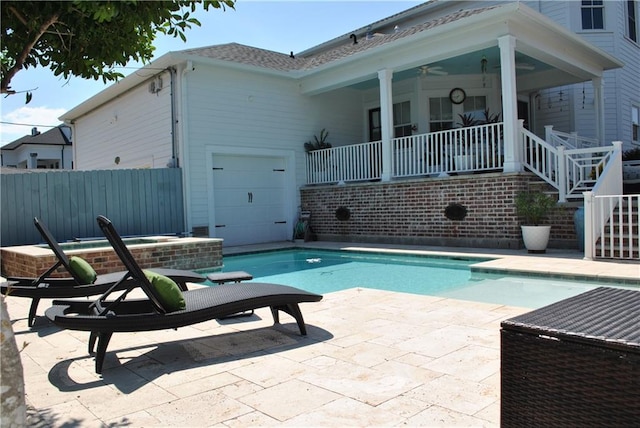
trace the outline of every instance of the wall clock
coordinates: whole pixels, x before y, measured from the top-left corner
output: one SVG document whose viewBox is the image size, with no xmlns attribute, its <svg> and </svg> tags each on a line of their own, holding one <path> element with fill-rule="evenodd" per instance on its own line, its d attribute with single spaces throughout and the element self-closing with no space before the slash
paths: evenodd
<svg viewBox="0 0 640 428">
<path fill-rule="evenodd" d="M 455 88 L 450 91 L 449 97 L 452 103 L 456 104 L 460 104 L 465 101 L 466 95 L 466 94 L 464 90 L 460 88 Z"/>
</svg>

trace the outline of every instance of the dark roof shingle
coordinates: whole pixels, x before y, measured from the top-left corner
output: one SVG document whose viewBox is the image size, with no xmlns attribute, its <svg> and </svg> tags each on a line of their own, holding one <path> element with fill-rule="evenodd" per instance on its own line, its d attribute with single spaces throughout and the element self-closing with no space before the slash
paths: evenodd
<svg viewBox="0 0 640 428">
<path fill-rule="evenodd" d="M 289 55 L 236 43 L 231 43 L 184 50 L 179 52 L 186 54 L 200 56 L 218 60 L 227 61 L 282 71 L 309 70 L 356 54 L 377 47 L 381 46 L 424 31 L 493 9 L 500 6 L 491 6 L 483 8 L 468 10 L 462 10 L 415 25 L 406 29 L 388 34 L 376 34 L 369 39 L 360 38 L 355 45 L 352 39 L 347 36 L 343 36 L 345 40 L 344 44 L 302 57 L 293 57 Z"/>
</svg>

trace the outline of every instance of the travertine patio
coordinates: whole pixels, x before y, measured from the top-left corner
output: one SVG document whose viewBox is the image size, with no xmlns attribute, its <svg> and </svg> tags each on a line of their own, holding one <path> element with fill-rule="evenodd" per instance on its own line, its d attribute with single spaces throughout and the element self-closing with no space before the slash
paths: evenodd
<svg viewBox="0 0 640 428">
<path fill-rule="evenodd" d="M 299 336 L 294 320 L 283 314 L 283 325 L 273 327 L 270 310 L 260 310 L 252 317 L 213 321 L 169 331 L 113 335 L 101 377 L 94 372 L 94 360 L 86 354 L 88 333 L 60 330 L 40 316 L 32 330 L 27 327 L 28 299 L 8 297 L 7 301 L 18 343 L 28 343 L 22 353 L 28 404 L 38 411 L 31 415 L 34 426 L 282 426 L 499 426 L 500 366 L 499 322 L 530 309 L 358 288 L 327 294 L 321 302 L 300 305 L 310 334 L 306 337 Z M 611 271 L 631 277 L 640 270 L 637 264 L 605 264 Z M 567 267 L 603 269 L 603 263 L 587 262 L 565 259 Z M 538 258 L 535 264 L 548 268 L 551 259 Z M 505 264 L 512 266 L 518 262 L 505 257 Z"/>
</svg>

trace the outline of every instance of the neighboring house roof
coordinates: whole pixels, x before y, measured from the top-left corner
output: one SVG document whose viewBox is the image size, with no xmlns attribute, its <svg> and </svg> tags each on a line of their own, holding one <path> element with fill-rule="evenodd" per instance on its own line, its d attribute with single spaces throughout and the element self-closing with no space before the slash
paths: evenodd
<svg viewBox="0 0 640 428">
<path fill-rule="evenodd" d="M 23 145 L 70 145 L 71 141 L 66 136 L 61 128 L 64 124 L 53 128 L 43 133 L 38 133 L 35 135 L 28 135 L 20 138 L 12 142 L 0 147 L 1 150 L 14 150 Z"/>
</svg>

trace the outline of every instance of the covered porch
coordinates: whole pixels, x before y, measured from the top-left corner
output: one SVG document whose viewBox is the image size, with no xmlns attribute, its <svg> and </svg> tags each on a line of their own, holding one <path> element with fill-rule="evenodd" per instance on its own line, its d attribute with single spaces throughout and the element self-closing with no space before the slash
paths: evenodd
<svg viewBox="0 0 640 428">
<path fill-rule="evenodd" d="M 334 61 L 305 74 L 301 79 L 301 92 L 311 96 L 338 90 L 348 90 L 361 97 L 361 142 L 355 143 L 352 135 L 332 140 L 333 148 L 309 151 L 306 158 L 306 184 L 338 184 L 361 181 L 387 181 L 422 176 L 441 177 L 482 172 L 521 172 L 535 159 L 542 168 L 553 167 L 543 157 L 548 147 L 563 146 L 563 141 L 575 141 L 575 146 L 564 146 L 567 150 L 606 145 L 605 136 L 603 84 L 605 71 L 623 66 L 620 62 L 521 3 L 450 12 L 443 10 L 441 16 L 416 27 L 410 36 L 399 30 L 393 34 L 368 34 L 353 51 L 341 61 Z M 582 82 L 582 107 L 592 118 L 592 129 L 570 129 L 573 112 L 580 101 L 569 89 L 556 93 L 551 89 Z M 582 167 L 585 177 L 600 160 L 591 160 Z M 585 138 L 577 140 L 566 137 L 572 130 Z M 556 170 L 543 172 L 543 176 L 557 176 Z"/>
</svg>

